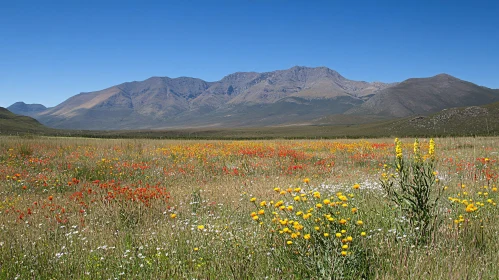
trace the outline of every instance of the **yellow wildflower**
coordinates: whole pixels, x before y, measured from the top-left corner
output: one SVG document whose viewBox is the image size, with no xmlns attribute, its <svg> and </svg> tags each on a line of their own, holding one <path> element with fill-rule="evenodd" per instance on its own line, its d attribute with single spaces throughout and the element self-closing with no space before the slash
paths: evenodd
<svg viewBox="0 0 499 280">
<path fill-rule="evenodd" d="M 429 152 L 430 159 L 434 160 L 435 156 L 435 143 L 432 137 L 430 140 L 429 149 L 428 154 Z"/>
</svg>

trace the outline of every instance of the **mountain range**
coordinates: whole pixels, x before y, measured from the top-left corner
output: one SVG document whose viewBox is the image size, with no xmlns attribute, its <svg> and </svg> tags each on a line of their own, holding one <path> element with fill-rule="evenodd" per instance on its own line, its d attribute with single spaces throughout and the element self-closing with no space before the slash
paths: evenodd
<svg viewBox="0 0 499 280">
<path fill-rule="evenodd" d="M 359 123 L 420 115 L 428 115 L 442 110 L 456 107 L 484 105 L 499 101 L 499 91 L 461 80 L 446 74 L 442 74 L 427 78 L 413 78 L 397 83 L 367 82 L 349 80 L 335 71 L 325 67 L 310 68 L 297 66 L 289 69 L 262 73 L 250 72 L 239 72 L 231 74 L 216 82 L 207 82 L 197 78 L 181 77 L 177 78 L 153 77 L 143 81 L 128 82 L 98 91 L 78 94 L 51 108 L 46 108 L 42 105 L 17 102 L 7 108 L 14 113 L 33 117 L 49 127 L 71 129 L 110 130 L 137 129 L 159 129 L 213 127 L 249 127 L 315 124 L 319 120 L 338 124 Z"/>
</svg>

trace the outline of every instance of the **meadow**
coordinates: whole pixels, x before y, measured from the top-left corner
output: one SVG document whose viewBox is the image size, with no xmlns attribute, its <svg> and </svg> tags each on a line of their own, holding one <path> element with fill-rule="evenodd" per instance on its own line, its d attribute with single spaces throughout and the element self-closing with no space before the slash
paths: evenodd
<svg viewBox="0 0 499 280">
<path fill-rule="evenodd" d="M 413 138 L 400 139 L 397 146 L 393 139 L 220 141 L 212 140 L 128 140 L 40 137 L 0 137 L 0 279 L 499 279 L 498 209 L 499 139 L 494 137 L 470 138 L 437 138 L 433 147 L 428 139 L 420 139 L 416 148 Z M 412 162 L 421 163 L 421 178 L 411 173 L 407 177 L 399 171 Z M 404 186 L 416 191 L 421 184 L 430 187 L 413 194 L 417 199 L 398 195 Z M 429 209 L 413 208 L 416 204 L 427 205 Z M 428 199 L 419 201 L 420 194 Z"/>
</svg>

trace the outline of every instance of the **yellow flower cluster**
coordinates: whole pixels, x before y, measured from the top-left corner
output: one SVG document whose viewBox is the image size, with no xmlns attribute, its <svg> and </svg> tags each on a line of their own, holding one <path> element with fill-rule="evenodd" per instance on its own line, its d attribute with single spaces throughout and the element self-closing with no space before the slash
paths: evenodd
<svg viewBox="0 0 499 280">
<path fill-rule="evenodd" d="M 300 188 L 295 188 L 288 192 L 275 187 L 274 191 L 282 195 L 283 199 L 276 201 L 253 203 L 260 208 L 251 213 L 251 217 L 270 232 L 276 243 L 291 246 L 296 250 L 313 250 L 315 246 L 322 246 L 327 242 L 334 244 L 337 249 L 338 256 L 351 256 L 355 247 L 354 236 L 364 237 L 366 233 L 362 229 L 365 223 L 359 217 L 359 207 L 353 207 L 348 203 L 355 203 L 354 194 L 338 192 L 333 195 L 327 196 L 318 191 L 306 192 Z M 352 189 L 357 189 L 360 187 L 357 183 Z M 265 211 L 265 207 L 272 210 Z"/>
<path fill-rule="evenodd" d="M 498 197 L 497 189 L 494 185 L 491 189 L 489 186 L 484 186 L 477 189 L 471 188 L 463 184 L 462 186 L 461 184 L 462 192 L 457 193 L 456 197 L 448 197 L 448 199 L 454 207 L 455 211 L 459 214 L 458 218 L 454 220 L 455 225 L 459 225 L 467 221 L 473 222 L 474 219 L 483 222 L 483 217 L 488 215 L 491 209 L 496 209 L 497 205 L 496 201 Z"/>
</svg>

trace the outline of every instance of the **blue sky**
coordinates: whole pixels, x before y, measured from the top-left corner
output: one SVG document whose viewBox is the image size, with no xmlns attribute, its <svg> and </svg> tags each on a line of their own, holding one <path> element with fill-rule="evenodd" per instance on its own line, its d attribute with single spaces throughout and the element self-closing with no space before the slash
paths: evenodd
<svg viewBox="0 0 499 280">
<path fill-rule="evenodd" d="M 262 72 L 289 68 L 296 65 L 307 66 L 326 66 L 339 72 L 347 78 L 355 80 L 393 82 L 413 77 L 429 77 L 444 72 L 483 86 L 499 89 L 499 1 L 282 1 L 278 0 L 186 1 L 156 1 L 98 0 L 42 1 L 4 0 L 0 5 L 0 106 L 6 107 L 17 101 L 55 106 L 75 94 L 103 89 L 123 82 L 146 79 L 152 76 L 191 76 L 214 82 L 235 71 L 253 71 Z"/>
</svg>

